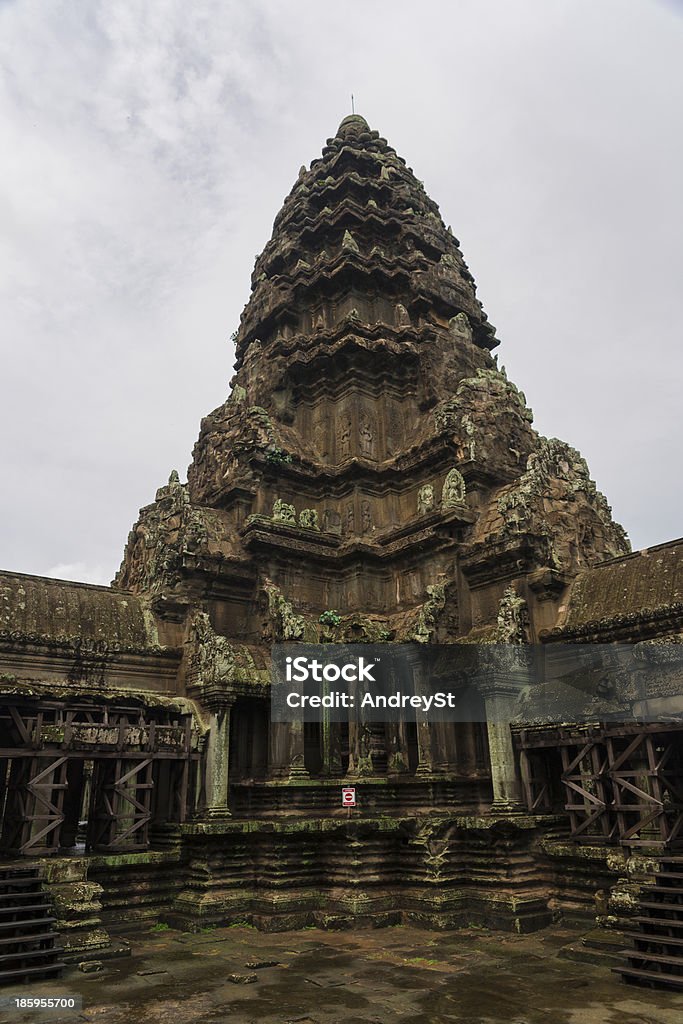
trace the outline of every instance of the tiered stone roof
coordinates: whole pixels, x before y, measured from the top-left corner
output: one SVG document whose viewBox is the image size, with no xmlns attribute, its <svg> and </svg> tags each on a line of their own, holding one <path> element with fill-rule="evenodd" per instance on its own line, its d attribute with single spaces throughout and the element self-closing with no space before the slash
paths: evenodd
<svg viewBox="0 0 683 1024">
<path fill-rule="evenodd" d="M 301 327 L 292 313 L 309 299 L 335 295 L 353 285 L 384 299 L 402 303 L 411 322 L 425 314 L 446 322 L 459 313 L 467 315 L 476 343 L 487 349 L 496 346 L 495 333 L 476 297 L 474 281 L 451 230 L 444 225 L 437 206 L 426 194 L 422 184 L 392 147 L 357 114 L 343 119 L 336 134 L 324 147 L 322 157 L 313 161 L 308 171 L 304 167 L 275 221 L 273 235 L 256 262 L 252 278 L 252 295 L 241 322 L 237 342 L 238 366 L 250 342 L 257 338 L 264 342 L 286 326 Z"/>
<path fill-rule="evenodd" d="M 550 607 L 577 572 L 630 549 L 579 453 L 560 441 L 539 437 L 524 396 L 498 367 L 490 352 L 497 343 L 455 236 L 405 161 L 358 115 L 349 116 L 307 170 L 303 167 L 274 224 L 273 234 L 255 263 L 251 294 L 236 333 L 236 373 L 228 400 L 203 420 L 185 485 L 174 474 L 132 531 L 116 585 L 148 596 L 157 614 L 182 625 L 199 609 L 208 612 L 218 633 L 247 646 L 283 638 L 316 641 L 326 632 L 318 622 L 323 611 L 338 608 L 344 621 L 335 638 L 447 640 L 494 632 L 504 590 L 511 584 L 531 602 L 544 602 L 540 626 L 552 625 Z"/>
</svg>

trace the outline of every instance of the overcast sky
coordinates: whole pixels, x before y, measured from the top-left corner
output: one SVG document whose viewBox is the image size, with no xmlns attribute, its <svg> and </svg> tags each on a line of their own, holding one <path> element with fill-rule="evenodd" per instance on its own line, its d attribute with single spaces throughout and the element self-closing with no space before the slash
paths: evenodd
<svg viewBox="0 0 683 1024">
<path fill-rule="evenodd" d="M 658 0 L 361 0 L 353 2 L 158 0 L 0 0 L 0 323 L 2 352 L 0 568 L 107 583 L 117 569 L 130 525 L 174 467 L 184 476 L 201 417 L 225 399 L 234 359 L 230 338 L 248 296 L 250 272 L 301 165 L 317 157 L 356 95 L 356 108 L 407 159 L 459 239 L 486 309 L 500 336 L 499 360 L 526 394 L 538 429 L 578 447 L 637 549 L 683 535 L 681 451 L 683 276 L 683 6 Z"/>
</svg>

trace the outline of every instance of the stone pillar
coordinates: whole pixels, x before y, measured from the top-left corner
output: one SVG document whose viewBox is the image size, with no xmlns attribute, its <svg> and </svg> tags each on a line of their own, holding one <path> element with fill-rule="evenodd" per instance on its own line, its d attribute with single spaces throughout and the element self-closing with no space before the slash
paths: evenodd
<svg viewBox="0 0 683 1024">
<path fill-rule="evenodd" d="M 433 766 L 435 771 L 441 773 L 459 773 L 457 761 L 455 723 L 448 721 L 433 721 L 431 725 L 433 757 Z"/>
<path fill-rule="evenodd" d="M 268 774 L 270 778 L 277 779 L 287 778 L 302 779 L 308 778 L 309 774 L 305 767 L 303 722 L 298 720 L 293 722 L 271 722 L 269 734 L 269 759 Z"/>
<path fill-rule="evenodd" d="M 341 724 L 330 720 L 330 713 L 328 709 L 323 709 L 321 723 L 322 775 L 329 777 L 340 777 L 342 773 L 341 748 Z"/>
<path fill-rule="evenodd" d="M 456 744 L 459 775 L 472 776 L 477 770 L 478 766 L 476 730 L 478 723 L 470 722 L 463 722 L 456 725 Z"/>
<path fill-rule="evenodd" d="M 493 792 L 493 802 L 490 810 L 494 813 L 519 813 L 524 810 L 518 768 L 510 726 L 513 700 L 518 695 L 523 679 L 512 674 L 488 679 L 481 687 L 481 691 L 485 698 L 487 725 Z"/>
<path fill-rule="evenodd" d="M 387 774 L 394 775 L 407 774 L 409 770 L 409 757 L 405 722 L 403 721 L 389 723 L 387 727 Z"/>
<path fill-rule="evenodd" d="M 349 764 L 348 773 L 349 777 L 357 777 L 374 775 L 374 769 L 372 757 L 372 734 L 369 724 L 361 716 L 362 712 L 356 710 L 356 715 L 349 718 Z"/>
<path fill-rule="evenodd" d="M 428 776 L 434 773 L 434 759 L 432 745 L 432 727 L 427 717 L 423 711 L 418 709 L 416 715 L 418 762 L 415 775 L 422 776 Z M 423 692 L 422 677 L 422 667 L 417 659 L 413 664 L 414 693 L 420 696 Z"/>
<path fill-rule="evenodd" d="M 220 820 L 230 817 L 228 784 L 229 750 L 231 709 L 234 702 L 224 699 L 212 705 L 205 769 L 205 785 L 206 805 L 204 813 L 206 817 Z"/>
</svg>

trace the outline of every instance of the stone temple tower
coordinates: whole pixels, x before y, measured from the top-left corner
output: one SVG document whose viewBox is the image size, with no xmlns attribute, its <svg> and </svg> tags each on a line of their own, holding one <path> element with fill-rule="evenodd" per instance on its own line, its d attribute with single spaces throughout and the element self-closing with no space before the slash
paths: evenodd
<svg viewBox="0 0 683 1024">
<path fill-rule="evenodd" d="M 647 641 L 683 633 L 683 542 L 634 554 L 577 450 L 535 432 L 527 402 L 490 353 L 498 345 L 457 240 L 405 161 L 358 115 L 347 116 L 309 169 L 302 168 L 252 274 L 252 292 L 236 332 L 236 370 L 226 402 L 203 420 L 185 484 L 175 471 L 139 515 L 111 589 L 0 572 L 0 849 L 10 857 L 51 858 L 51 877 L 100 895 L 104 925 L 122 913 L 195 925 L 245 920 L 267 928 L 412 919 L 445 927 L 473 921 L 525 931 L 552 919 L 549 901 L 589 915 L 593 891 L 615 885 L 622 868 L 603 851 L 657 826 L 663 843 L 683 829 L 683 810 L 665 758 L 680 765 L 680 735 L 590 728 L 584 733 L 538 723 L 425 722 L 408 713 L 400 723 L 271 723 L 270 652 L 275 641 L 437 644 Z M 628 796 L 643 742 L 663 793 L 654 810 Z M 71 927 L 71 958 L 108 940 L 93 925 L 94 903 L 79 890 L 81 931 Z M 359 794 L 353 815 L 340 805 L 340 785 L 351 782 Z M 597 844 L 575 857 L 573 840 Z M 63 878 L 54 866 L 67 848 Z"/>
<path fill-rule="evenodd" d="M 435 727 L 430 737 L 409 721 L 397 738 L 374 726 L 370 737 L 311 726 L 284 736 L 268 722 L 268 656 L 273 641 L 429 642 L 532 640 L 555 623 L 566 584 L 581 570 L 630 548 L 576 450 L 536 434 L 524 396 L 498 367 L 490 352 L 498 344 L 457 241 L 410 167 L 361 116 L 347 116 L 309 169 L 302 167 L 252 274 L 252 293 L 236 333 L 236 372 L 227 401 L 203 420 L 185 486 L 174 473 L 154 504 L 142 510 L 114 585 L 146 599 L 168 644 L 186 646 L 182 672 L 184 690 L 215 713 L 210 749 L 230 748 L 207 781 L 207 814 L 267 812 L 280 804 L 275 782 L 288 783 L 287 809 L 303 813 L 332 807 L 336 793 L 316 783 L 360 775 L 392 780 L 382 799 L 387 807 L 458 800 L 462 807 L 511 806 L 509 742 L 502 751 L 481 726 Z M 454 798 L 453 776 L 470 780 Z"/>
<path fill-rule="evenodd" d="M 115 586 L 152 597 L 155 610 L 175 623 L 200 607 L 218 634 L 246 646 L 268 645 L 273 639 L 316 639 L 330 630 L 318 621 L 330 609 L 342 616 L 335 639 L 449 641 L 496 623 L 499 602 L 510 582 L 524 581 L 524 600 L 544 599 L 584 566 L 628 550 L 626 539 L 576 451 L 561 442 L 538 437 L 523 395 L 499 370 L 490 352 L 498 344 L 455 236 L 404 160 L 358 115 L 350 115 L 308 170 L 303 166 L 252 274 L 252 293 L 236 333 L 236 372 L 228 400 L 203 420 L 185 486 L 173 476 L 132 532 Z"/>
</svg>

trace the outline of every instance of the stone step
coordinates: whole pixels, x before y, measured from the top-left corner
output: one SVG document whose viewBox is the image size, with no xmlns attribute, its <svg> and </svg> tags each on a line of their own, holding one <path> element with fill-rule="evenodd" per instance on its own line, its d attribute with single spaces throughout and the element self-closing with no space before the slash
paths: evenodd
<svg viewBox="0 0 683 1024">
<path fill-rule="evenodd" d="M 0 969 L 9 969 L 13 961 L 21 961 L 34 959 L 42 957 L 47 960 L 49 966 L 53 962 L 53 958 L 64 952 L 64 947 L 60 946 L 53 946 L 48 948 L 28 951 L 25 950 L 6 953 L 0 953 Z"/>
<path fill-rule="evenodd" d="M 24 891 L 13 893 L 0 893 L 0 906 L 6 905 L 19 900 L 31 900 L 34 905 L 37 901 L 44 900 L 48 898 L 46 893 L 42 890 L 37 890 L 34 892 L 28 892 Z"/>
<path fill-rule="evenodd" d="M 621 967 L 612 969 L 626 980 L 640 984 L 649 984 L 655 987 L 671 987 L 683 990 L 683 975 L 670 975 L 656 971 L 650 971 L 642 969 Z"/>
<path fill-rule="evenodd" d="M 561 948 L 558 954 L 560 958 L 580 963 L 584 963 L 596 966 L 613 967 L 624 964 L 625 955 L 629 952 L 625 949 L 620 952 L 590 948 L 580 944 L 569 944 Z"/>
<path fill-rule="evenodd" d="M 63 961 L 56 961 L 48 965 L 44 965 L 0 971 L 0 980 L 6 981 L 19 980 L 30 977 L 51 977 L 59 973 L 64 969 L 65 965 Z"/>
<path fill-rule="evenodd" d="M 631 966 L 638 967 L 647 962 L 663 963 L 683 972 L 683 956 L 680 957 L 674 954 L 655 954 L 648 951 L 636 950 L 629 950 L 626 955 Z"/>
<path fill-rule="evenodd" d="M 0 878 L 0 897 L 5 891 L 13 890 L 19 888 L 28 888 L 32 887 L 37 888 L 40 886 L 40 880 L 37 875 L 25 876 L 19 877 L 6 877 Z"/>
<path fill-rule="evenodd" d="M 668 910 L 673 913 L 681 915 L 679 919 L 682 925 L 683 923 L 683 905 L 666 901 L 639 900 L 639 905 L 641 909 L 651 909 L 659 911 Z M 675 918 L 671 920 L 677 920 Z"/>
<path fill-rule="evenodd" d="M 43 916 L 30 919 L 25 919 L 18 921 L 0 921 L 0 931 L 5 931 L 23 929 L 28 926 L 37 925 L 45 925 L 54 923 L 56 919 L 51 916 Z"/>
<path fill-rule="evenodd" d="M 617 952 L 628 948 L 627 938 L 626 934 L 616 930 L 601 928 L 596 928 L 581 937 L 581 944 L 587 948 L 597 950 L 604 950 L 610 952 Z"/>
<path fill-rule="evenodd" d="M 5 916 L 12 914 L 31 912 L 37 912 L 43 909 L 49 910 L 51 907 L 50 901 L 44 898 L 39 902 L 35 902 L 28 904 L 24 904 L 5 906 L 0 905 L 0 915 Z"/>
<path fill-rule="evenodd" d="M 632 923 L 661 927 L 673 928 L 677 931 L 683 930 L 683 920 L 678 920 L 670 918 L 661 918 L 653 916 L 638 916 L 631 919 Z M 660 910 L 663 906 L 657 903 L 655 906 Z"/>
<path fill-rule="evenodd" d="M 8 945 L 19 943 L 26 945 L 35 942 L 57 937 L 56 933 L 52 931 L 32 932 L 24 933 L 20 936 L 0 937 L 0 954 L 2 951 L 2 947 Z M 38 923 L 43 924 L 42 920 Z"/>
</svg>

